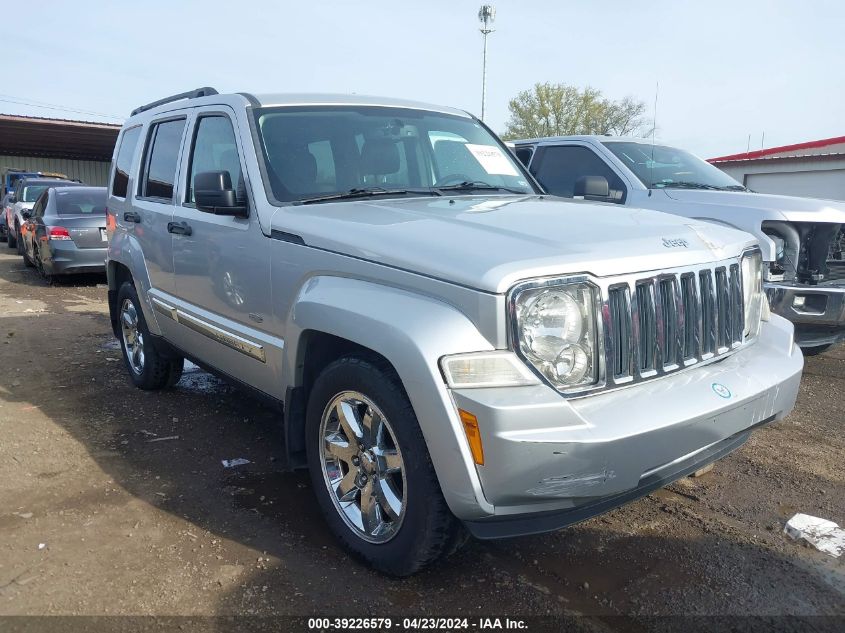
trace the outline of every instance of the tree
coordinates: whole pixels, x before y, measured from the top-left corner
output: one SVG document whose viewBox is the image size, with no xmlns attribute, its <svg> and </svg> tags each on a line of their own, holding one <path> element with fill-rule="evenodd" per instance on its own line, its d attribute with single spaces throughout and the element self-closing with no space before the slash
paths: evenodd
<svg viewBox="0 0 845 633">
<path fill-rule="evenodd" d="M 563 84 L 547 83 L 537 83 L 532 89 L 523 91 L 509 102 L 510 117 L 503 138 L 510 139 L 579 134 L 645 135 L 650 131 L 645 128 L 644 116 L 646 105 L 630 96 L 616 101 L 604 97 L 600 91 L 589 87 L 583 89 Z"/>
</svg>

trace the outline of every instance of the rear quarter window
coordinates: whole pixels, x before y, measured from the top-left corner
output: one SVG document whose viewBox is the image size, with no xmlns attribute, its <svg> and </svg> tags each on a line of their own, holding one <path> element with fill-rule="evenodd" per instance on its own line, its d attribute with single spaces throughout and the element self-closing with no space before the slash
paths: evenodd
<svg viewBox="0 0 845 633">
<path fill-rule="evenodd" d="M 118 197 L 126 198 L 128 190 L 129 173 L 137 145 L 141 130 L 141 126 L 136 126 L 125 131 L 121 138 L 120 143 L 115 162 L 112 183 L 112 194 Z"/>
</svg>

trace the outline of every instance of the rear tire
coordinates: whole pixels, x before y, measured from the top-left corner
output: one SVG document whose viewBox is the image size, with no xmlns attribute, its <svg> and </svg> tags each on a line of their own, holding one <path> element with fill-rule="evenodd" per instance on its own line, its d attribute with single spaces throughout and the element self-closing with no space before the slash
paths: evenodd
<svg viewBox="0 0 845 633">
<path fill-rule="evenodd" d="M 17 247 L 17 242 L 14 230 L 8 228 L 7 247 L 13 249 Z"/>
<path fill-rule="evenodd" d="M 24 256 L 25 254 L 23 247 L 22 237 L 20 233 L 20 229 L 18 226 L 15 233 L 15 240 L 16 248 L 18 255 Z"/>
<path fill-rule="evenodd" d="M 323 370 L 311 388 L 306 413 L 306 439 L 309 470 L 317 500 L 329 526 L 343 546 L 352 554 L 377 570 L 393 576 L 408 576 L 448 554 L 462 543 L 464 527 L 451 513 L 443 496 L 412 406 L 398 377 L 388 363 L 378 358 L 355 355 L 336 360 Z M 365 514 L 366 507 L 373 511 Z"/>
<path fill-rule="evenodd" d="M 815 346 L 809 347 L 803 347 L 802 350 L 804 356 L 815 356 L 823 353 L 829 350 L 834 344 L 826 344 L 824 345 Z"/>
<path fill-rule="evenodd" d="M 184 362 L 184 358 L 167 356 L 161 353 L 147 327 L 136 290 L 131 281 L 125 281 L 119 289 L 117 299 L 120 334 L 119 339 L 125 363 L 131 380 L 136 387 L 146 390 L 158 390 L 175 385 L 181 376 Z"/>
<path fill-rule="evenodd" d="M 36 266 L 32 259 L 27 254 L 25 246 L 21 243 L 20 249 L 24 262 L 25 266 L 31 268 Z"/>
</svg>

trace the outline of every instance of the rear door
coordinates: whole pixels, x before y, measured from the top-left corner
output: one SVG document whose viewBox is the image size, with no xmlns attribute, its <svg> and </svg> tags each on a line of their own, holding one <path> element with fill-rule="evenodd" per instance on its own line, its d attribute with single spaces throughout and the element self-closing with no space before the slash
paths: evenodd
<svg viewBox="0 0 845 633">
<path fill-rule="evenodd" d="M 177 169 L 179 165 L 181 148 L 186 126 L 185 114 L 154 119 L 147 128 L 144 147 L 136 186 L 129 208 L 117 220 L 124 222 L 127 230 L 132 232 L 143 253 L 151 287 L 171 294 L 175 288 L 173 272 L 172 237 L 167 225 L 172 221 Z"/>
</svg>

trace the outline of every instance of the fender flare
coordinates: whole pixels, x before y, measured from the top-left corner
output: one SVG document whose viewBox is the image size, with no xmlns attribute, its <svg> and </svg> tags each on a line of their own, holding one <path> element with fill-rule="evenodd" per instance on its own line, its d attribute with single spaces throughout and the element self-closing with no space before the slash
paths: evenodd
<svg viewBox="0 0 845 633">
<path fill-rule="evenodd" d="M 478 331 L 471 321 L 455 307 L 433 298 L 397 288 L 366 281 L 336 276 L 317 276 L 309 279 L 303 286 L 289 313 L 286 325 L 284 375 L 292 387 L 298 364 L 302 362 L 304 352 L 299 349 L 305 332 L 314 330 L 342 338 L 379 353 L 392 364 L 403 384 L 416 414 L 444 496 L 454 514 L 463 519 L 493 513 L 493 506 L 486 501 L 456 408 L 439 370 L 439 358 L 447 354 L 492 350 L 493 346 Z"/>
</svg>

